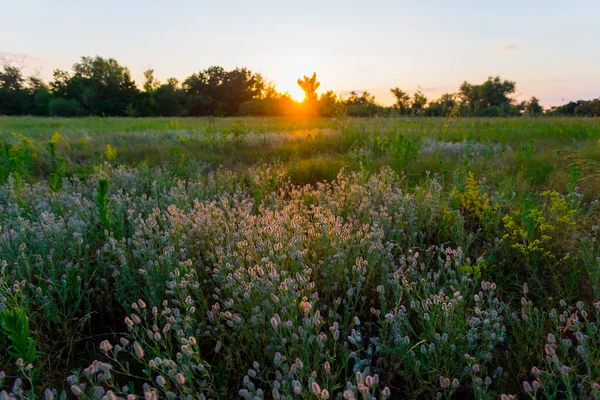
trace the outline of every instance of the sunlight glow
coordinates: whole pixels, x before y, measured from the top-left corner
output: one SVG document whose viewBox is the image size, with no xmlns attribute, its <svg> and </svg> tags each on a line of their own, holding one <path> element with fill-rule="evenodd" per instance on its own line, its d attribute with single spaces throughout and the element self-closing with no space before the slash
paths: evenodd
<svg viewBox="0 0 600 400">
<path fill-rule="evenodd" d="M 305 95 L 302 89 L 297 85 L 293 86 L 287 85 L 281 85 L 281 89 L 278 84 L 277 89 L 282 93 L 287 92 L 291 95 L 292 99 L 296 101 L 300 102 L 304 101 Z M 289 86 L 289 89 L 286 87 Z"/>
</svg>

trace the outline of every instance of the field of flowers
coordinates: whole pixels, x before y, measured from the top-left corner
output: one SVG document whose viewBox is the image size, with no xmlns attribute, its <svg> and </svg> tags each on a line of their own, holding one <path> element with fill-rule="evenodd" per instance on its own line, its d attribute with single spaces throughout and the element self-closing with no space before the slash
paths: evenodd
<svg viewBox="0 0 600 400">
<path fill-rule="evenodd" d="M 600 399 L 600 119 L 372 119 L 368 120 L 214 119 L 78 119 L 0 118 L 0 398 L 167 399 L 394 399 L 398 398 L 493 399 Z"/>
</svg>

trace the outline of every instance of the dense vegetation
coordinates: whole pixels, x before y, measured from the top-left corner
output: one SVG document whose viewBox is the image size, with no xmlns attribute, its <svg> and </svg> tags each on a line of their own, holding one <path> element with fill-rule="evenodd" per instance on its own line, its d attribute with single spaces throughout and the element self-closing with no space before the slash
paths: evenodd
<svg viewBox="0 0 600 400">
<path fill-rule="evenodd" d="M 411 95 L 399 88 L 390 89 L 397 101 L 391 108 L 379 105 L 371 94 L 353 92 L 345 99 L 330 91 L 317 95 L 316 91 L 320 85 L 315 74 L 298 79 L 298 83 L 305 93 L 304 102 L 294 101 L 288 93 L 280 93 L 260 75 L 245 68 L 238 68 L 228 71 L 221 67 L 214 66 L 192 75 L 181 82 L 172 77 L 162 84 L 155 79 L 153 70 L 146 71 L 141 89 L 132 79 L 129 70 L 113 59 L 83 57 L 80 62 L 75 63 L 71 72 L 59 70 L 54 71 L 53 79 L 48 85 L 36 77 L 25 78 L 20 67 L 5 62 L 0 75 L 0 115 L 79 116 L 295 116 L 301 115 L 331 117 L 344 113 L 358 117 L 411 115 L 424 116 L 444 116 L 450 114 L 465 116 L 510 116 L 531 115 L 576 116 L 600 116 L 600 99 L 573 102 L 544 111 L 536 97 L 520 103 L 510 97 L 516 90 L 516 82 L 491 77 L 482 84 L 462 83 L 458 93 L 446 93 L 438 99 L 430 101 L 419 91 Z"/>
<path fill-rule="evenodd" d="M 0 119 L 0 311 L 0 386 L 3 398 L 56 398 L 63 392 L 83 398 L 293 398 L 316 399 L 339 398 L 596 398 L 600 395 L 600 173 L 600 119 L 543 118 L 495 119 L 374 118 L 369 120 L 268 118 L 216 119 L 53 119 L 4 117 Z"/>
</svg>

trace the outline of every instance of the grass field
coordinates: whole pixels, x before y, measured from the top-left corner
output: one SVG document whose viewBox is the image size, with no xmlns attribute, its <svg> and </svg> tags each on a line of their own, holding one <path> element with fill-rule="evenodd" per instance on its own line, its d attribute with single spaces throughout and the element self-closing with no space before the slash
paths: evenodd
<svg viewBox="0 0 600 400">
<path fill-rule="evenodd" d="M 104 118 L 65 119 L 0 117 L 0 324 L 0 388 L 20 398 L 58 398 L 62 392 L 82 398 L 242 398 L 249 399 L 518 398 L 600 399 L 600 119 L 517 118 L 511 119 L 294 119 L 286 118 L 120 119 Z"/>
</svg>

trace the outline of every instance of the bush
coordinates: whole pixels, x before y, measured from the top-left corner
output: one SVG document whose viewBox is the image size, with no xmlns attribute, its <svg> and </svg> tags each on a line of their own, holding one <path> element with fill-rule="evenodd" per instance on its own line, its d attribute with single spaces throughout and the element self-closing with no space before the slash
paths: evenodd
<svg viewBox="0 0 600 400">
<path fill-rule="evenodd" d="M 49 101 L 48 108 L 50 116 L 71 117 L 81 116 L 85 113 L 82 106 L 77 100 L 73 99 L 67 99 L 57 98 Z"/>
</svg>

